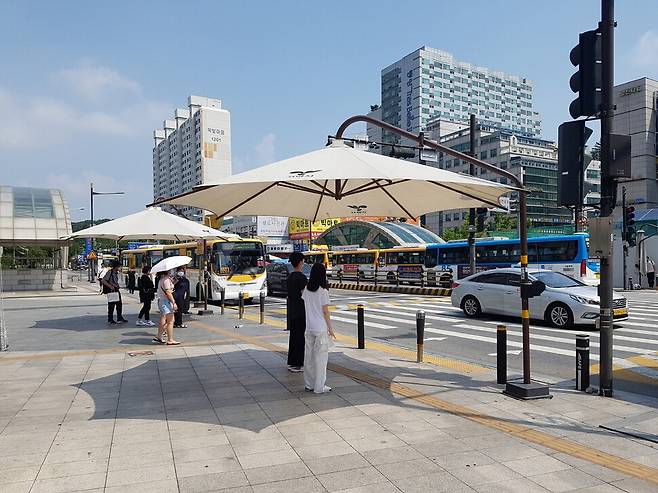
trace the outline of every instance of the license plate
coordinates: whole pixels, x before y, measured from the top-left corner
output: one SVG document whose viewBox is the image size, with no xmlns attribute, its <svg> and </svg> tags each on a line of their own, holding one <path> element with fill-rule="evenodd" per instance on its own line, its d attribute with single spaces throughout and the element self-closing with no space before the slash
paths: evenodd
<svg viewBox="0 0 658 493">
<path fill-rule="evenodd" d="M 613 314 L 614 316 L 623 315 L 628 315 L 628 308 L 619 308 L 613 310 Z"/>
</svg>

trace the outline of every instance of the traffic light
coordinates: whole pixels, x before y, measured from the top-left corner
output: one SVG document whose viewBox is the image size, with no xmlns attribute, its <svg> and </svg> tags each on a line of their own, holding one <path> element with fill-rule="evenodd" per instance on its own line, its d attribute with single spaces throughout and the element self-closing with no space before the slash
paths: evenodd
<svg viewBox="0 0 658 493">
<path fill-rule="evenodd" d="M 582 188 L 585 156 L 584 151 L 586 142 L 592 133 L 592 129 L 586 128 L 584 119 L 564 123 L 559 126 L 558 133 L 558 206 L 580 206 L 583 202 L 583 193 Z"/>
<path fill-rule="evenodd" d="M 598 113 L 601 100 L 602 72 L 601 57 L 601 37 L 597 29 L 579 34 L 579 44 L 573 48 L 570 54 L 570 61 L 579 70 L 570 78 L 570 86 L 572 91 L 578 94 L 578 98 L 571 103 L 569 109 L 571 115 L 575 120 L 581 116 L 588 117 Z"/>
<path fill-rule="evenodd" d="M 628 245 L 632 247 L 636 245 L 635 217 L 635 208 L 632 206 L 626 206 L 623 211 L 623 222 L 622 239 L 627 241 Z"/>
</svg>

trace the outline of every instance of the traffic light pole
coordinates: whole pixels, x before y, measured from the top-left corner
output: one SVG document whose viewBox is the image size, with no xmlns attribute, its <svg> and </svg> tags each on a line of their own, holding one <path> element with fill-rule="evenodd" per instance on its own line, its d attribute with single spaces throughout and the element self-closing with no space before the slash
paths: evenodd
<svg viewBox="0 0 658 493">
<path fill-rule="evenodd" d="M 607 217 L 612 216 L 616 200 L 616 183 L 611 175 L 612 150 L 611 145 L 611 125 L 614 112 L 613 95 L 614 73 L 614 0 L 602 0 L 601 22 L 598 24 L 601 35 L 602 87 L 601 96 L 601 208 L 600 217 Z M 613 358 L 613 318 L 612 309 L 613 287 L 613 259 L 612 255 L 601 258 L 599 294 L 600 298 L 600 388 L 598 393 L 602 396 L 611 397 L 613 392 L 612 362 Z"/>
<path fill-rule="evenodd" d="M 628 244 L 628 239 L 626 236 L 627 228 L 626 219 L 627 215 L 626 206 L 626 188 L 622 186 L 622 244 L 623 256 L 622 254 L 623 262 L 623 285 L 625 289 L 627 286 L 627 266 Z"/>
<path fill-rule="evenodd" d="M 475 225 L 476 217 L 476 212 L 475 208 L 470 208 L 469 213 L 468 239 L 469 251 L 469 261 L 470 275 L 476 274 L 476 258 L 475 235 L 476 226 Z M 476 158 L 475 116 L 474 114 L 470 114 L 470 155 Z M 469 163 L 469 175 L 473 176 L 475 173 L 475 167 L 473 163 Z"/>
</svg>

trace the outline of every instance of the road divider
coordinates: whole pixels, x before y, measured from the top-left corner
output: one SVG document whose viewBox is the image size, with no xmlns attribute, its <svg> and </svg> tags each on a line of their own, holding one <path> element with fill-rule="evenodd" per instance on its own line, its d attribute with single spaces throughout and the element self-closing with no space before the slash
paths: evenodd
<svg viewBox="0 0 658 493">
<path fill-rule="evenodd" d="M 361 291 L 392 293 L 411 294 L 430 296 L 450 296 L 452 290 L 448 288 L 411 286 L 383 285 L 366 284 L 362 283 L 330 282 L 329 283 L 330 288 L 337 289 Z"/>
</svg>

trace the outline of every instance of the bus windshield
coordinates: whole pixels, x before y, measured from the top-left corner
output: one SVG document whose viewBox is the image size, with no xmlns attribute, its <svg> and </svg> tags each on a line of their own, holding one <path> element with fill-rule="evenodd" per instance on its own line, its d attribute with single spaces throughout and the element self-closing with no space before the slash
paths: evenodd
<svg viewBox="0 0 658 493">
<path fill-rule="evenodd" d="M 222 242 L 213 244 L 213 264 L 216 275 L 255 275 L 263 273 L 265 269 L 264 261 L 263 248 L 262 244 L 255 242 Z"/>
</svg>

